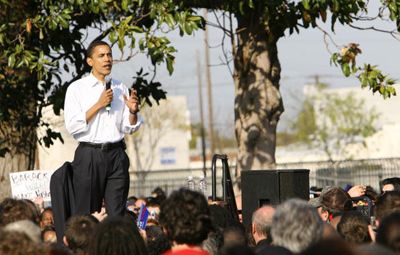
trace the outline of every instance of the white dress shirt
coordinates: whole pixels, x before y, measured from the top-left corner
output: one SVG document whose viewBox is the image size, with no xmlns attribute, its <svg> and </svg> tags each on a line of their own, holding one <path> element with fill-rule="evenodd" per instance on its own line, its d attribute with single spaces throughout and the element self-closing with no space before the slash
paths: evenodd
<svg viewBox="0 0 400 255">
<path fill-rule="evenodd" d="M 87 123 L 86 122 L 86 112 L 97 102 L 106 86 L 91 74 L 74 82 L 68 88 L 66 94 L 64 108 L 64 114 L 66 129 L 78 142 L 104 143 L 109 142 L 116 142 L 123 139 L 125 133 L 131 133 L 137 130 L 141 125 L 143 121 L 139 115 L 135 125 L 131 125 L 129 121 L 129 110 L 124 101 L 123 94 L 129 98 L 129 93 L 127 87 L 119 81 L 112 79 L 111 88 L 113 91 L 113 99 L 111 104 L 111 108 L 108 112 L 104 107 Z"/>
</svg>

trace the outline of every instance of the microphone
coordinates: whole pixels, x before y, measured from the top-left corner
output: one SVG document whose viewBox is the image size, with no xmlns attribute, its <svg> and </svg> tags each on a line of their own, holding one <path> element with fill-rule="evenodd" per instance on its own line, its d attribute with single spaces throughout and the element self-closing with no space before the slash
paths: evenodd
<svg viewBox="0 0 400 255">
<path fill-rule="evenodd" d="M 106 85 L 105 89 L 107 90 L 111 88 L 111 84 L 112 80 L 111 78 L 107 79 L 106 84 Z M 105 111 L 109 112 L 111 109 L 111 103 L 107 105 L 105 109 L 107 110 Z"/>
</svg>

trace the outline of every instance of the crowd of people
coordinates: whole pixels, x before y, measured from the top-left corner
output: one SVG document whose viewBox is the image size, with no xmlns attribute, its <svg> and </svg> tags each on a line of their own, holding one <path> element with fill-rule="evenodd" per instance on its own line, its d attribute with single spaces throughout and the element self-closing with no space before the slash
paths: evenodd
<svg viewBox="0 0 400 255">
<path fill-rule="evenodd" d="M 307 201 L 294 198 L 277 205 L 264 205 L 254 211 L 250 223 L 246 226 L 231 217 L 222 204 L 207 200 L 202 193 L 184 188 L 174 191 L 168 197 L 161 188 L 156 188 L 149 197 L 128 197 L 124 216 L 108 216 L 104 208 L 100 211 L 92 214 L 70 216 L 66 223 L 63 239 L 57 238 L 54 226 L 54 216 L 51 208 L 40 208 L 40 204 L 27 200 L 8 198 L 0 202 L 0 255 L 17 254 L 52 254 L 123 255 L 127 254 L 140 255 L 208 255 L 288 255 L 292 254 L 311 255 L 317 254 L 348 255 L 400 254 L 400 178 L 389 178 L 381 181 L 381 190 L 377 192 L 369 186 L 357 185 L 343 189 L 336 186 L 313 190 L 314 197 Z M 143 212 L 146 212 L 145 224 L 137 224 L 141 221 Z"/>
</svg>

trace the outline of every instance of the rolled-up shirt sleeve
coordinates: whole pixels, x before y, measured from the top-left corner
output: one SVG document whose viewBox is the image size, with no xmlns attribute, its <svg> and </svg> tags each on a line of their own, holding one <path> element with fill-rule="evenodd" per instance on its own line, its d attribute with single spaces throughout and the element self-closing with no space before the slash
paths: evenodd
<svg viewBox="0 0 400 255">
<path fill-rule="evenodd" d="M 129 117 L 129 109 L 128 111 L 128 115 L 126 118 L 124 115 L 123 125 L 122 129 L 124 133 L 129 134 L 133 133 L 133 132 L 137 131 L 144 122 L 142 117 L 139 115 L 137 116 L 137 120 L 135 124 L 133 125 L 130 124 Z"/>
<path fill-rule="evenodd" d="M 82 108 L 75 92 L 72 88 L 68 88 L 65 99 L 64 110 L 64 115 L 65 125 L 67 130 L 71 135 L 75 135 L 88 130 L 88 126 L 86 120 L 86 113 Z"/>
</svg>

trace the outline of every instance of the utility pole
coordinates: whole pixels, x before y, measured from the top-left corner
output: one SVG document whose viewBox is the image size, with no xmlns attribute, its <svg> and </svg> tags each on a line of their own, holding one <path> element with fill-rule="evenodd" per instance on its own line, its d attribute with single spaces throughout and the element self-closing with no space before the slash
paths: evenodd
<svg viewBox="0 0 400 255">
<path fill-rule="evenodd" d="M 206 154 L 205 137 L 204 120 L 203 105 L 202 88 L 202 84 L 201 65 L 198 51 L 196 51 L 197 68 L 198 84 L 199 98 L 200 118 L 200 125 L 201 145 L 202 154 L 203 168 L 203 173 L 205 177 L 206 175 Z"/>
<path fill-rule="evenodd" d="M 206 24 L 205 29 L 205 52 L 206 66 L 207 84 L 208 106 L 208 117 L 209 121 L 208 122 L 209 130 L 210 148 L 210 152 L 211 156 L 215 154 L 215 146 L 213 117 L 212 90 L 211 74 L 210 69 L 210 65 L 208 41 L 208 27 Z M 204 9 L 204 18 L 207 23 L 207 17 L 208 13 L 207 9 Z"/>
</svg>

